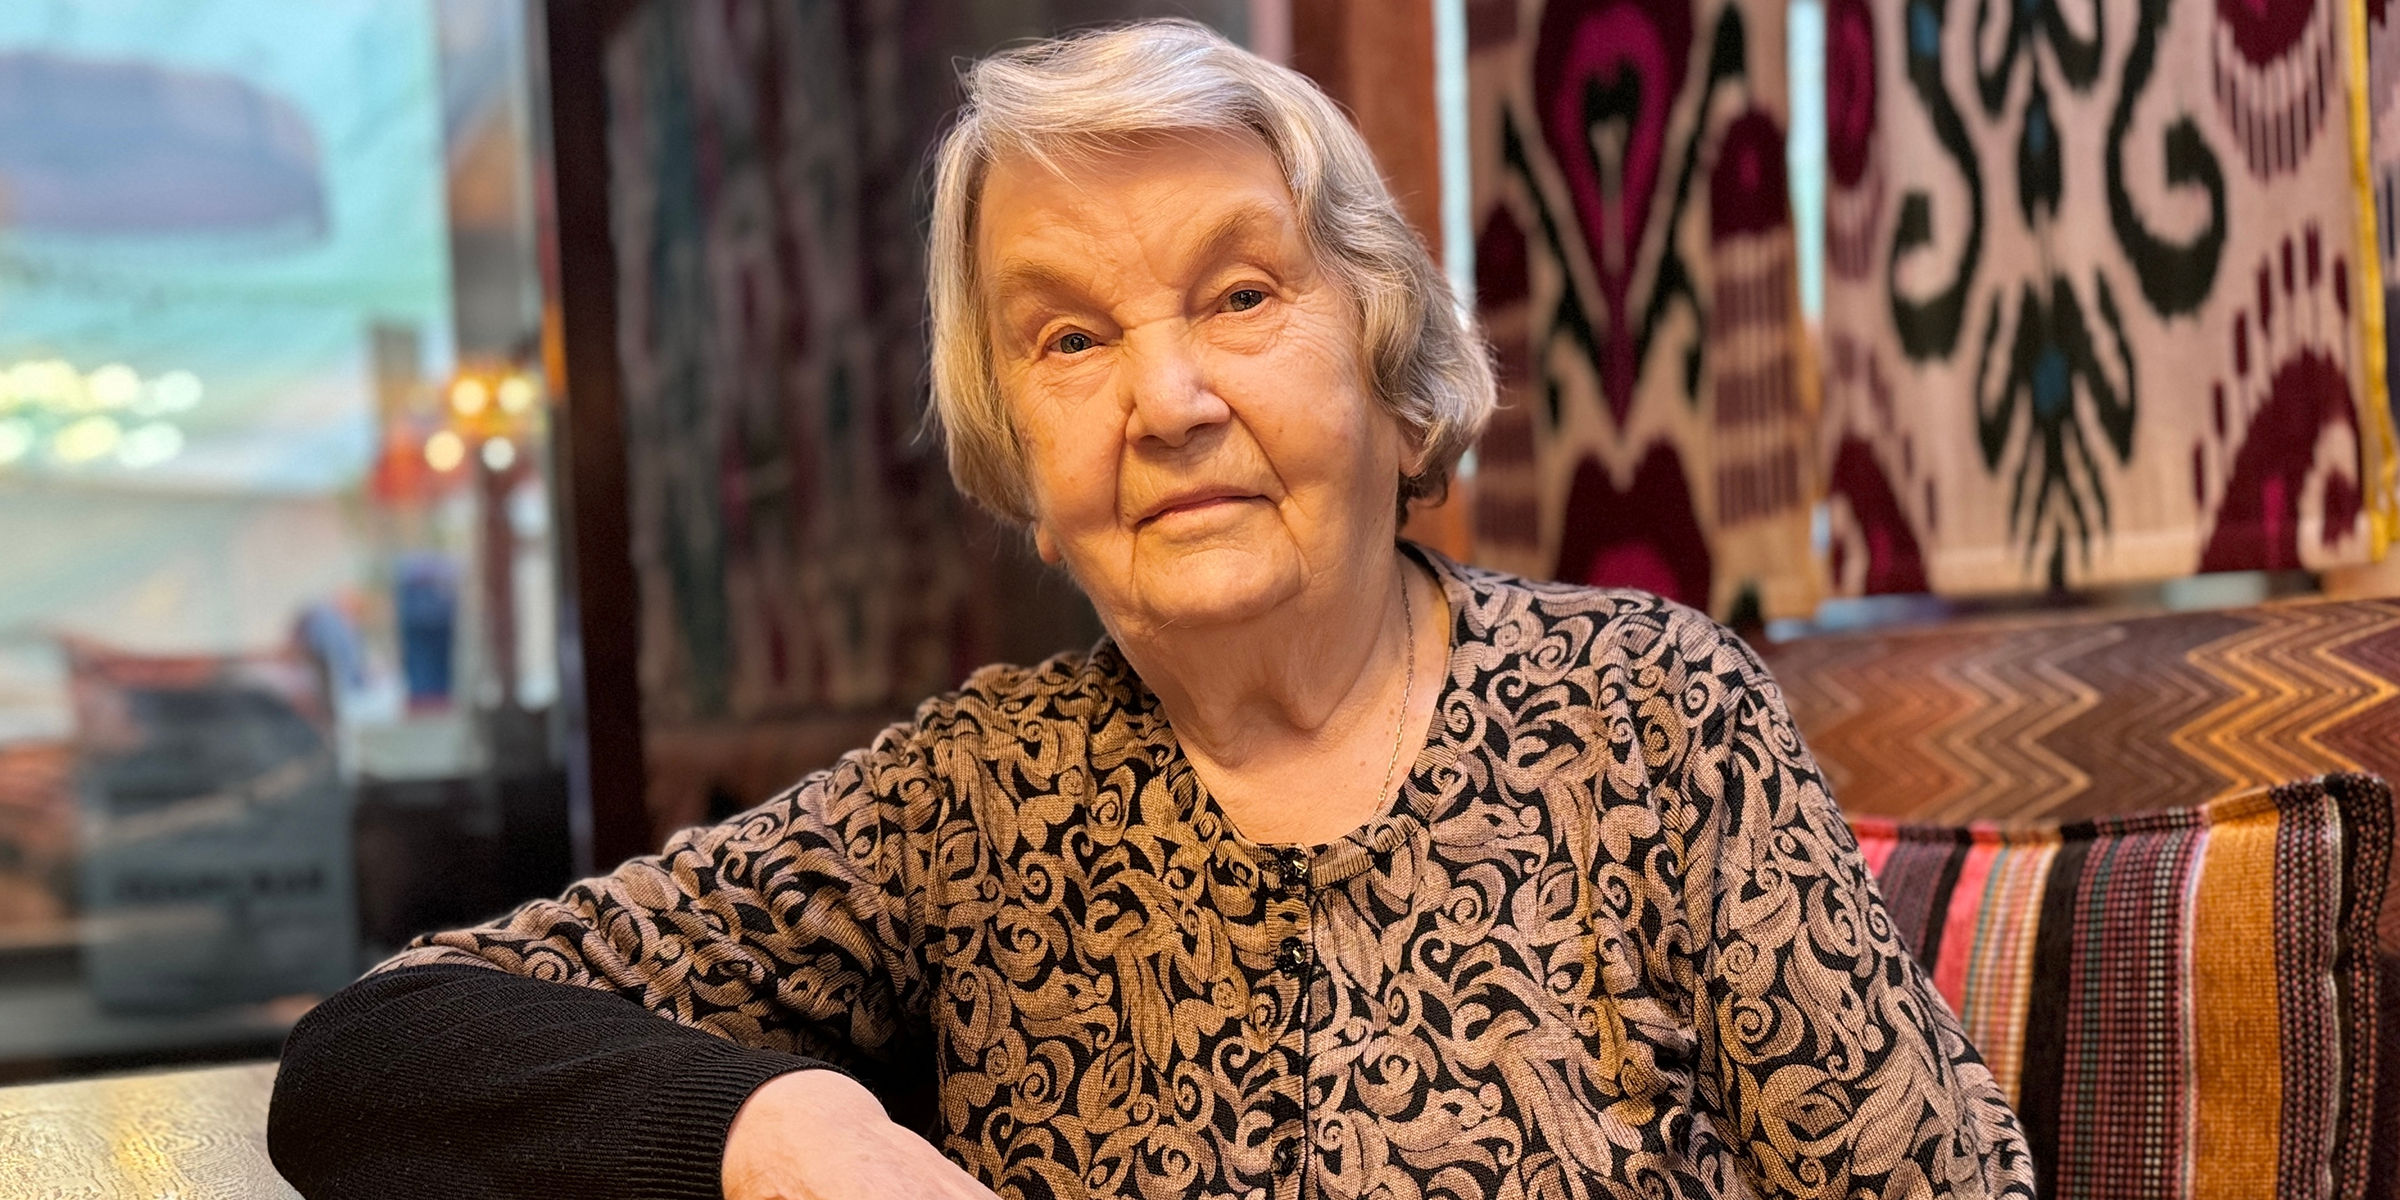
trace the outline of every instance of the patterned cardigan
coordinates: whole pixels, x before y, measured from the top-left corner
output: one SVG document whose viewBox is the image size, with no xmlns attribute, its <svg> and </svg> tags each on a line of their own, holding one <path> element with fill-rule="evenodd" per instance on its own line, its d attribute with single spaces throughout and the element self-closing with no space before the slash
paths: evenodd
<svg viewBox="0 0 2400 1200">
<path fill-rule="evenodd" d="M 572 1194 L 714 1195 L 725 1123 L 758 1081 L 819 1060 L 880 1080 L 939 1081 L 931 1139 L 1005 1197 L 2032 1196 L 2031 1165 L 2016 1119 L 1954 1018 L 1904 948 L 1775 686 L 1747 648 L 1707 618 L 1644 593 L 1531 583 L 1418 552 L 1447 590 L 1452 644 L 1430 740 L 1387 813 L 1321 847 L 1262 845 L 1242 837 L 1197 780 L 1155 698 L 1110 643 L 1029 669 L 991 667 L 783 796 L 487 926 L 427 937 L 312 1015 L 288 1050 L 271 1136 L 278 1164 L 313 1197 L 382 1194 L 419 1172 L 456 1195 Z"/>
</svg>

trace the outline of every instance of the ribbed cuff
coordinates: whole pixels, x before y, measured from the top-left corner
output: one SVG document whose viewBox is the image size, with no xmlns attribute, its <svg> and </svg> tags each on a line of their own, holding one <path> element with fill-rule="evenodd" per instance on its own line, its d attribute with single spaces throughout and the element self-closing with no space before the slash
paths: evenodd
<svg viewBox="0 0 2400 1200">
<path fill-rule="evenodd" d="M 723 1200 L 722 1164 L 730 1127 L 740 1108 L 761 1085 L 784 1074 L 831 1065 L 781 1053 L 754 1049 L 711 1039 L 713 1044 L 690 1042 L 688 1062 L 657 1083 L 653 1102 L 624 1133 L 629 1178 L 636 1194 L 657 1196 L 669 1200 Z"/>
</svg>

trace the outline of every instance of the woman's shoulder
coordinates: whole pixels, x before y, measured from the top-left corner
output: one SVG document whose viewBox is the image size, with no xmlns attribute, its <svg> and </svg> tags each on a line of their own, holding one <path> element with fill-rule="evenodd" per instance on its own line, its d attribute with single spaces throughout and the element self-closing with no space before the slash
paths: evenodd
<svg viewBox="0 0 2400 1200">
<path fill-rule="evenodd" d="M 1764 676 L 1755 653 L 1727 628 L 1695 608 L 1645 590 L 1533 579 L 1501 571 L 1466 565 L 1428 553 L 1449 594 L 1456 618 L 1455 637 L 1460 646 L 1495 664 L 1506 659 L 1540 668 L 1568 671 L 1637 667 L 1750 678 Z"/>
<path fill-rule="evenodd" d="M 1104 638 L 1089 649 L 1062 652 L 1030 665 L 995 663 L 974 670 L 958 688 L 929 697 L 918 705 L 911 720 L 893 727 L 886 735 L 903 734 L 926 744 L 993 735 L 1024 737 L 1033 726 L 1054 723 L 1087 724 L 1106 721 L 1111 715 L 1141 701 L 1130 670 L 1112 642 Z"/>
</svg>

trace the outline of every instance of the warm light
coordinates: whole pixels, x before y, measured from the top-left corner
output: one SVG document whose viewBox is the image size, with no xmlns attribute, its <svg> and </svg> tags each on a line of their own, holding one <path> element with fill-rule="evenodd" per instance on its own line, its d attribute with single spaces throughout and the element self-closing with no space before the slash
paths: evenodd
<svg viewBox="0 0 2400 1200">
<path fill-rule="evenodd" d="M 493 437 L 484 442 L 480 453 L 483 463 L 492 472 L 506 472 L 517 460 L 517 450 L 511 441 L 504 437 Z"/>
<path fill-rule="evenodd" d="M 463 440 L 453 431 L 441 430 L 428 437 L 424 447 L 424 458 L 429 467 L 438 472 L 447 473 L 459 467 L 464 460 L 466 452 Z"/>
<path fill-rule="evenodd" d="M 34 431 L 30 423 L 22 420 L 0 421 L 0 467 L 13 464 L 21 460 L 31 449 L 35 439 Z"/>
<path fill-rule="evenodd" d="M 471 418 L 482 414 L 490 404 L 492 396 L 489 387 L 480 379 L 468 377 L 459 380 L 452 385 L 449 398 L 452 409 L 461 416 Z"/>
<path fill-rule="evenodd" d="M 521 374 L 512 374 L 502 381 L 497 390 L 497 402 L 502 411 L 511 415 L 522 415 L 533 407 L 537 398 L 537 391 L 533 381 Z"/>
<path fill-rule="evenodd" d="M 52 439 L 52 455 L 62 463 L 77 464 L 103 457 L 116 449 L 121 439 L 121 429 L 114 420 L 105 416 L 91 416 L 74 422 L 60 429 Z"/>
<path fill-rule="evenodd" d="M 116 451 L 119 462 L 127 468 L 142 469 L 158 465 L 176 457 L 183 451 L 185 440 L 180 428 L 165 422 L 149 422 L 125 433 Z"/>
</svg>

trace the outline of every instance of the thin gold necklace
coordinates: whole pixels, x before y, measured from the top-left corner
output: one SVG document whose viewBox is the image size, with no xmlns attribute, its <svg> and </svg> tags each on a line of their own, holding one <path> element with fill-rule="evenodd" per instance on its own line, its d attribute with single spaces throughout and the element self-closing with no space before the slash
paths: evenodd
<svg viewBox="0 0 2400 1200">
<path fill-rule="evenodd" d="M 1413 628 L 1413 604 L 1407 585 L 1407 567 L 1403 564 L 1400 575 L 1400 589 L 1403 602 L 1406 651 L 1406 669 L 1402 702 L 1390 759 L 1377 794 L 1377 805 L 1379 810 L 1384 799 L 1390 795 L 1393 776 L 1405 737 L 1413 692 L 1413 680 L 1416 662 Z"/>
</svg>

